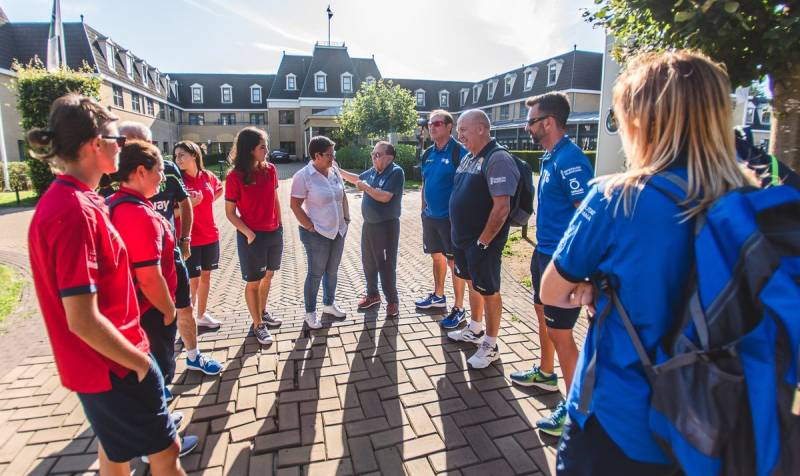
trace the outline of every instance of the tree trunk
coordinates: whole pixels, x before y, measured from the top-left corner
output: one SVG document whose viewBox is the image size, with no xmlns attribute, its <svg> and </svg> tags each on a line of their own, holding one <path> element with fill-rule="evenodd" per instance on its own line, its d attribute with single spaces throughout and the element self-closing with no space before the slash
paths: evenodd
<svg viewBox="0 0 800 476">
<path fill-rule="evenodd" d="M 796 172 L 800 173 L 800 62 L 789 66 L 788 72 L 782 77 L 773 77 L 772 124 L 770 138 L 770 152 Z"/>
</svg>

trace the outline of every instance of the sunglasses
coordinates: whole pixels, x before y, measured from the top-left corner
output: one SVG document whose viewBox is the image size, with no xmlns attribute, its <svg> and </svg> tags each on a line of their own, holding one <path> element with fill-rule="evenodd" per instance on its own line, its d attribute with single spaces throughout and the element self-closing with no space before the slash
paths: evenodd
<svg viewBox="0 0 800 476">
<path fill-rule="evenodd" d="M 102 135 L 101 138 L 103 139 L 116 141 L 118 147 L 122 148 L 125 146 L 127 138 L 124 136 L 118 136 Z"/>
<path fill-rule="evenodd" d="M 538 122 L 543 120 L 549 117 L 554 117 L 551 115 L 544 115 L 539 117 L 535 118 L 528 119 L 527 122 L 528 126 L 532 126 Z"/>
<path fill-rule="evenodd" d="M 429 127 L 439 127 L 445 125 L 445 121 L 441 120 L 434 120 L 436 121 L 431 121 L 428 123 Z"/>
</svg>

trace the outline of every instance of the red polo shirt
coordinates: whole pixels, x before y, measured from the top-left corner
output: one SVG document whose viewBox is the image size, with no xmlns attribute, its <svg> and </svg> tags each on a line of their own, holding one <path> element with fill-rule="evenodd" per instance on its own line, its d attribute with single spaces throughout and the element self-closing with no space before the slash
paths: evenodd
<svg viewBox="0 0 800 476">
<path fill-rule="evenodd" d="M 222 190 L 222 185 L 218 178 L 211 172 L 205 169 L 200 171 L 196 177 L 192 177 L 184 172 L 182 176 L 187 191 L 200 191 L 202 194 L 202 200 L 198 205 L 193 208 L 194 216 L 191 237 L 191 246 L 201 246 L 210 244 L 219 240 L 219 231 L 215 223 L 213 215 L 213 204 L 215 195 Z"/>
<path fill-rule="evenodd" d="M 130 371 L 98 353 L 70 331 L 61 298 L 96 292 L 100 313 L 134 345 L 144 352 L 149 352 L 149 343 L 139 321 L 139 311 L 126 248 L 119 235 L 112 225 L 103 199 L 72 176 L 60 175 L 38 202 L 29 230 L 29 254 L 36 293 L 45 322 L 62 384 L 70 390 L 83 393 L 96 393 L 111 390 L 109 370 L 122 377 Z"/>
<path fill-rule="evenodd" d="M 266 165 L 255 170 L 252 175 L 250 184 L 244 185 L 243 176 L 240 172 L 233 170 L 227 175 L 225 189 L 225 200 L 235 203 L 240 217 L 251 230 L 267 232 L 276 230 L 280 225 L 280 218 L 276 212 L 275 206 L 278 184 L 277 170 L 272 163 L 266 163 Z"/>
<path fill-rule="evenodd" d="M 169 222 L 155 210 L 151 202 L 142 195 L 135 191 L 122 186 L 119 191 L 112 195 L 109 199 L 109 204 L 113 204 L 117 201 L 129 197 L 140 201 L 138 203 L 130 202 L 122 202 L 111 210 L 112 223 L 119 233 L 128 251 L 130 264 L 133 269 L 149 266 L 160 265 L 161 271 L 166 281 L 173 302 L 177 285 L 177 277 L 174 256 L 175 241 Z M 154 306 L 139 291 L 139 307 L 142 315 Z"/>
</svg>

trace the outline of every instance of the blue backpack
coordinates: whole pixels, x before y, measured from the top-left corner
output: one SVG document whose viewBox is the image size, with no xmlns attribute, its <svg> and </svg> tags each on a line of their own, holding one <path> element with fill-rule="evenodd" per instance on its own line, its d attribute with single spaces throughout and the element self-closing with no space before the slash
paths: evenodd
<svg viewBox="0 0 800 476">
<path fill-rule="evenodd" d="M 687 285 L 683 309 L 655 352 L 648 354 L 611 284 L 602 277 L 594 278 L 600 291 L 609 294 L 633 343 L 651 386 L 650 428 L 665 450 L 687 475 L 767 475 L 800 474 L 800 191 L 788 186 L 776 186 L 763 189 L 745 188 L 732 191 L 717 200 L 710 209 L 695 218 L 694 261 Z M 652 176 L 648 183 L 682 207 L 686 206 L 687 183 L 676 175 L 667 172 Z"/>
</svg>

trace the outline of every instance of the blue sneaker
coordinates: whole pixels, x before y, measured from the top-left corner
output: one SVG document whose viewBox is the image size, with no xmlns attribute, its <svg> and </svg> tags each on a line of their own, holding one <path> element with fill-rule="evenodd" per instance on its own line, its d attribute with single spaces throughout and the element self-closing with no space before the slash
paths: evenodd
<svg viewBox="0 0 800 476">
<path fill-rule="evenodd" d="M 566 401 L 562 399 L 550 415 L 537 421 L 537 426 L 540 431 L 549 435 L 559 437 L 561 436 L 563 428 L 565 424 L 568 412 L 567 413 Z"/>
<path fill-rule="evenodd" d="M 559 390 L 558 383 L 558 376 L 554 373 L 547 375 L 537 366 L 535 366 L 529 371 L 518 371 L 510 374 L 510 378 L 513 383 L 526 387 L 533 386 L 549 391 L 554 392 Z"/>
<path fill-rule="evenodd" d="M 440 326 L 444 329 L 454 329 L 459 327 L 462 323 L 466 322 L 466 313 L 465 309 L 461 309 L 453 307 L 450 313 L 447 317 L 440 321 Z"/>
<path fill-rule="evenodd" d="M 446 308 L 446 297 L 444 296 L 439 297 L 434 294 L 436 293 L 430 293 L 425 299 L 419 300 L 415 302 L 416 307 L 421 309 L 438 308 Z"/>
<path fill-rule="evenodd" d="M 198 352 L 197 357 L 194 361 L 187 357 L 186 361 L 187 369 L 200 371 L 207 375 L 218 375 L 221 371 L 223 367 L 221 363 Z"/>
</svg>

